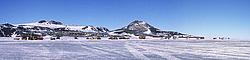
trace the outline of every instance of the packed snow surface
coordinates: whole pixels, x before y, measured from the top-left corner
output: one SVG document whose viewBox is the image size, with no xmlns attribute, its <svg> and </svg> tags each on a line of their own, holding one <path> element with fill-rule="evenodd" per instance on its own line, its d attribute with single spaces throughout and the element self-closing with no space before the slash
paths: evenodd
<svg viewBox="0 0 250 60">
<path fill-rule="evenodd" d="M 37 41 L 31 41 L 21 40 L 23 41 L 17 40 L 7 39 L 1 38 L 0 41 L 0 60 L 249 60 L 250 58 L 250 41 L 226 41 L 204 40 L 151 40 L 57 40 L 51 41 L 53 40 Z"/>
</svg>

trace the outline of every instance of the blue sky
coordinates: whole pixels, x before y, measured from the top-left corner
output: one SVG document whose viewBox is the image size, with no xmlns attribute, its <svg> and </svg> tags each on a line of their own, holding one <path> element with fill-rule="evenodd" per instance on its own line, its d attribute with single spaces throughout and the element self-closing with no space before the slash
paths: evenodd
<svg viewBox="0 0 250 60">
<path fill-rule="evenodd" d="M 60 21 L 66 24 L 86 25 L 103 26 L 112 29 L 120 28 L 126 25 L 130 22 L 137 19 L 143 20 L 149 23 L 154 26 L 163 30 L 167 30 L 176 31 L 196 35 L 209 36 L 207 37 L 216 36 L 222 36 L 235 38 L 240 39 L 250 39 L 250 0 L 0 0 L 0 23 L 4 23 L 6 22 L 15 24 L 22 23 L 35 22 L 41 19 L 51 19 L 55 20 Z"/>
</svg>

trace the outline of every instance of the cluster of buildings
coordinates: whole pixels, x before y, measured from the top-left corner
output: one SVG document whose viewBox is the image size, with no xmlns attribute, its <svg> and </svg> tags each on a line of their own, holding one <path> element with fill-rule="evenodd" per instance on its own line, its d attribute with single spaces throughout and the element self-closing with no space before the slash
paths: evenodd
<svg viewBox="0 0 250 60">
<path fill-rule="evenodd" d="M 55 40 L 57 39 L 60 40 L 62 36 L 63 37 L 71 37 L 71 39 L 77 39 L 81 38 L 81 39 L 83 38 L 87 40 L 99 40 L 103 39 L 106 40 L 104 39 L 113 40 L 119 40 L 124 39 L 122 40 L 126 39 L 124 40 L 129 39 L 153 39 L 151 40 L 156 39 L 160 39 L 158 40 L 163 39 L 184 39 L 188 40 L 193 39 L 205 39 L 205 37 L 201 37 L 189 35 L 182 35 L 166 36 L 153 36 L 141 35 L 137 36 L 125 35 L 111 35 L 101 34 L 89 33 L 83 32 L 85 33 L 81 33 L 77 32 L 79 33 L 74 32 L 70 33 L 68 32 L 66 33 L 58 33 L 55 35 L 51 36 L 43 35 L 42 33 L 38 33 L 24 34 L 19 35 L 14 37 L 15 40 L 46 40 L 44 39 Z M 64 35 L 65 34 L 67 35 Z"/>
</svg>

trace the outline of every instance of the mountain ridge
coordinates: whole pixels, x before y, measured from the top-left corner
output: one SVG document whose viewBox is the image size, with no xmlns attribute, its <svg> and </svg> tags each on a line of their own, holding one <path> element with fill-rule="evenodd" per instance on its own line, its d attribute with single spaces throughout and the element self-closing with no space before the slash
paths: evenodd
<svg viewBox="0 0 250 60">
<path fill-rule="evenodd" d="M 54 36 L 92 36 L 110 36 L 114 35 L 125 36 L 147 36 L 164 37 L 172 37 L 178 35 L 182 36 L 185 35 L 189 35 L 178 32 L 170 31 L 164 31 L 157 28 L 144 21 L 137 20 L 133 21 L 126 26 L 123 27 L 119 29 L 111 30 L 105 27 L 100 27 L 89 25 L 66 25 L 61 22 L 57 21 L 49 20 L 42 20 L 40 21 L 32 23 L 18 24 L 17 25 L 17 26 L 7 23 L 5 24 L 1 24 L 0 27 L 1 27 L 0 32 L 0 36 L 3 37 L 10 37 L 11 35 L 18 36 L 25 34 L 30 34 L 39 33 L 42 35 L 47 36 L 45 35 Z"/>
</svg>

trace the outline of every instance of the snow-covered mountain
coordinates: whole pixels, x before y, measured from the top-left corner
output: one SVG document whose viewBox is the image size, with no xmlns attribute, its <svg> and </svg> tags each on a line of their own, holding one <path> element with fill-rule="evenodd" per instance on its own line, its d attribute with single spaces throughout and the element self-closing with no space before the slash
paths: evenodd
<svg viewBox="0 0 250 60">
<path fill-rule="evenodd" d="M 149 35 L 154 36 L 159 35 L 157 36 L 162 35 L 174 35 L 183 34 L 181 33 L 170 31 L 161 31 L 160 29 L 156 28 L 149 24 L 143 21 L 136 20 L 132 22 L 128 25 L 120 29 L 117 29 L 110 32 L 112 34 L 127 34 L 142 35 Z"/>
<path fill-rule="evenodd" d="M 32 33 L 32 34 L 35 33 L 40 33 L 44 35 L 53 35 L 57 32 L 69 32 L 69 33 L 73 31 L 74 33 L 79 32 L 84 32 L 101 33 L 105 33 L 110 31 L 107 28 L 103 27 L 98 27 L 87 25 L 89 26 L 75 25 L 65 25 L 61 22 L 50 20 L 42 20 L 40 21 L 31 23 L 17 24 L 13 25 L 8 23 L 4 24 L 1 24 L 0 27 L 0 37 L 10 37 L 11 35 L 15 35 L 15 36 L 23 34 Z"/>
<path fill-rule="evenodd" d="M 120 35 L 135 36 L 143 35 L 150 36 L 167 36 L 182 35 L 186 35 L 188 34 L 183 34 L 178 32 L 170 31 L 163 31 L 157 28 L 156 28 L 149 24 L 143 21 L 136 20 L 130 23 L 126 26 L 119 29 L 114 30 L 110 31 L 107 28 L 103 27 L 98 27 L 89 25 L 85 26 L 81 25 L 65 25 L 61 22 L 50 20 L 42 20 L 40 21 L 31 23 L 19 24 L 13 25 L 8 23 L 0 25 L 0 37 L 9 37 L 13 35 L 18 36 L 16 35 L 27 34 L 33 34 L 38 33 L 44 35 L 59 35 L 57 34 L 64 36 L 97 36 L 95 35 L 102 36 L 117 35 L 122 36 Z"/>
<path fill-rule="evenodd" d="M 59 28 L 63 28 L 67 26 L 65 26 L 60 22 L 55 21 L 51 20 L 51 21 L 42 20 L 37 22 L 32 23 L 18 24 L 17 25 L 17 26 L 21 26 L 25 28 L 34 28 L 35 26 L 44 27 L 50 28 L 52 29 Z"/>
<path fill-rule="evenodd" d="M 131 22 L 129 25 L 124 27 L 120 29 L 115 30 L 111 31 L 118 34 L 124 33 L 123 34 L 125 33 L 134 34 L 155 34 L 154 30 L 155 31 L 160 29 L 155 28 L 147 23 L 143 21 L 136 20 L 136 21 Z"/>
<path fill-rule="evenodd" d="M 76 26 L 70 25 L 68 25 L 64 28 L 67 30 L 79 31 L 88 32 L 97 32 L 95 33 L 100 32 L 108 32 L 109 30 L 107 28 L 103 27 L 87 26 L 80 26 L 74 25 Z"/>
<path fill-rule="evenodd" d="M 87 26 L 77 25 L 63 25 L 63 23 L 57 21 L 49 20 L 51 21 L 42 20 L 37 22 L 31 23 L 20 24 L 16 25 L 19 27 L 26 28 L 38 28 L 36 27 L 45 28 L 55 29 L 60 28 L 66 30 L 80 31 L 85 32 L 108 32 L 109 30 L 107 28 L 103 27 Z"/>
<path fill-rule="evenodd" d="M 136 33 L 140 32 L 139 33 L 141 32 L 145 34 L 155 34 L 155 31 L 158 30 L 160 30 L 156 28 L 143 21 L 136 20 L 136 21 L 131 22 L 128 26 L 122 28 L 122 29 L 138 32 Z"/>
</svg>

